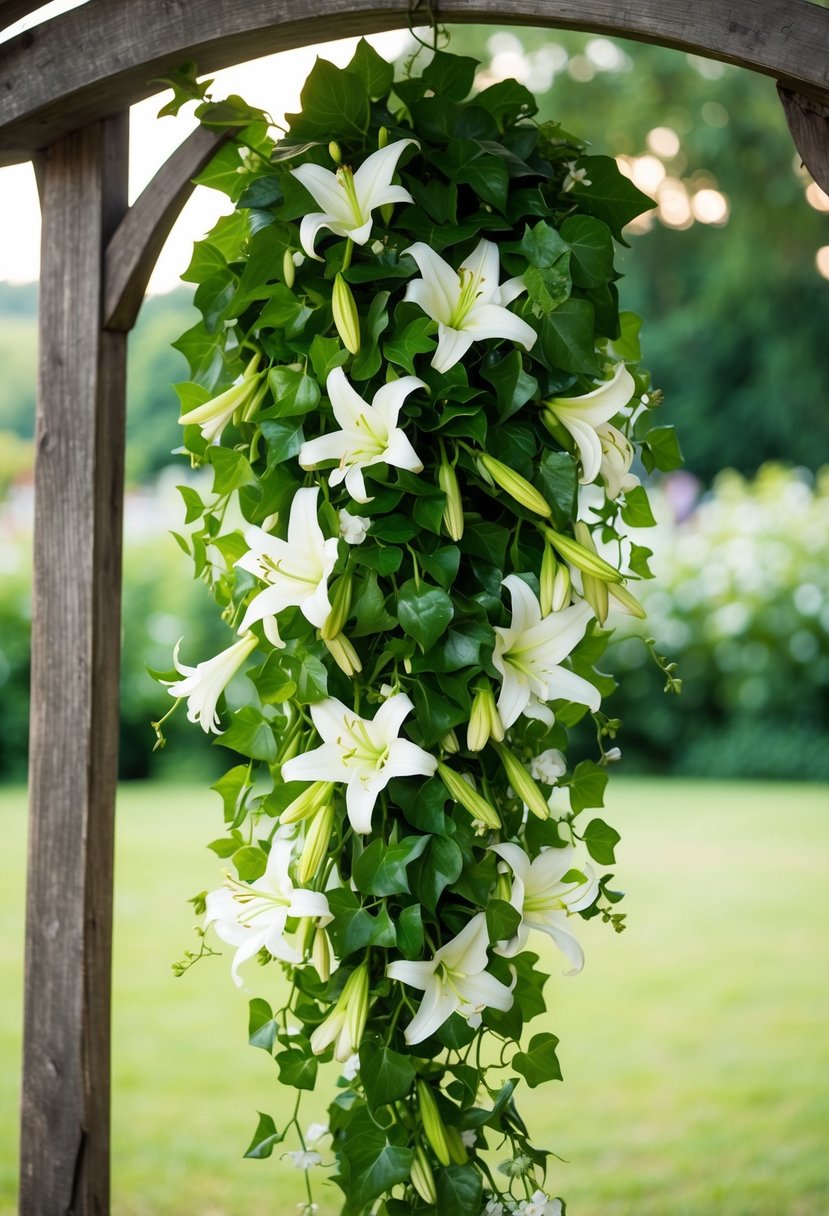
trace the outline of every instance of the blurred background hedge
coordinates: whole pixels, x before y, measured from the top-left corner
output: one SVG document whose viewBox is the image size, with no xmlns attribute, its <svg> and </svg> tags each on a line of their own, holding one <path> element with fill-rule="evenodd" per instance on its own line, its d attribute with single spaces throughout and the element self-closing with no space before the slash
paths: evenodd
<svg viewBox="0 0 829 1216">
<path fill-rule="evenodd" d="M 652 219 L 631 232 L 618 260 L 623 304 L 647 318 L 642 340 L 656 385 L 664 389 L 666 420 L 677 424 L 688 469 L 663 486 L 660 527 L 638 538 L 654 550 L 656 581 L 644 590 L 649 632 L 661 652 L 677 661 L 685 684 L 680 698 L 661 698 L 662 678 L 634 637 L 622 638 L 612 652 L 612 666 L 625 680 L 606 710 L 623 719 L 623 771 L 668 771 L 699 775 L 829 779 L 829 475 L 818 471 L 829 456 L 827 305 L 829 298 L 829 199 L 813 184 L 794 153 L 772 82 L 693 56 L 586 35 L 473 27 L 453 30 L 452 50 L 480 58 L 482 83 L 514 74 L 538 94 L 543 118 L 554 117 L 573 132 L 602 131 L 601 145 L 590 150 L 617 155 L 634 180 L 659 202 Z M 180 516 L 175 486 L 191 473 L 172 452 L 178 443 L 177 402 L 170 384 L 186 376 L 184 361 L 170 345 L 195 319 L 186 289 L 148 299 L 131 340 L 128 439 L 128 512 L 122 688 L 122 776 L 181 775 L 222 763 L 207 741 L 172 719 L 167 750 L 153 753 L 150 720 L 167 711 L 169 699 L 148 676 L 144 664 L 167 669 L 175 642 L 184 635 L 183 660 L 194 662 L 228 640 L 211 621 L 208 594 L 188 576 L 188 564 L 166 532 Z M 35 386 L 36 286 L 0 286 L 0 779 L 24 778 L 27 726 L 31 450 Z"/>
</svg>

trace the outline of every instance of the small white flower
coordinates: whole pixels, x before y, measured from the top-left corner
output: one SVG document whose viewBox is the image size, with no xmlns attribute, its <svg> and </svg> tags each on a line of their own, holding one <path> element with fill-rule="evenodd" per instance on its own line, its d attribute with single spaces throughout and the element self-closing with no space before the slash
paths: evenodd
<svg viewBox="0 0 829 1216">
<path fill-rule="evenodd" d="M 353 1081 L 359 1073 L 360 1067 L 360 1058 L 358 1053 L 354 1053 L 346 1059 L 343 1065 L 342 1072 L 342 1076 L 349 1081 Z"/>
<path fill-rule="evenodd" d="M 484 1210 L 484 1216 L 504 1216 L 505 1209 L 503 1203 L 498 1200 L 492 1199 L 488 1201 Z"/>
<path fill-rule="evenodd" d="M 581 484 L 593 483 L 603 471 L 603 453 L 606 462 L 622 459 L 620 455 L 611 456 L 603 452 L 606 443 L 609 449 L 613 444 L 605 425 L 630 402 L 635 390 L 634 379 L 621 360 L 616 366 L 613 377 L 589 392 L 575 396 L 554 398 L 546 402 L 547 408 L 572 436 L 578 449 L 582 467 Z M 605 443 L 602 442 L 601 431 L 605 431 Z M 616 436 L 621 434 L 614 428 L 610 428 Z M 617 497 L 608 491 L 610 497 Z"/>
<path fill-rule="evenodd" d="M 621 760 L 622 755 L 620 747 L 613 747 L 604 752 L 604 759 L 606 763 L 615 763 Z"/>
<path fill-rule="evenodd" d="M 354 515 L 345 509 L 339 510 L 340 535 L 349 545 L 361 545 L 365 539 L 372 523 L 371 518 Z"/>
<path fill-rule="evenodd" d="M 417 242 L 404 252 L 414 259 L 423 278 L 408 282 L 404 299 L 420 306 L 426 314 L 438 323 L 438 346 L 432 359 L 432 365 L 438 372 L 446 372 L 464 356 L 474 341 L 492 338 L 509 339 L 530 350 L 538 338 L 535 330 L 506 307 L 527 289 L 521 277 L 512 278 L 499 285 L 500 267 L 498 247 L 493 243 L 482 238 L 473 252 L 466 258 L 457 272 L 425 243 Z"/>
<path fill-rule="evenodd" d="M 479 1135 L 475 1129 L 466 1129 L 461 1132 L 461 1138 L 463 1145 L 467 1148 L 472 1148 L 476 1143 Z"/>
<path fill-rule="evenodd" d="M 586 705 L 596 712 L 600 704 L 600 695 L 597 689 L 585 679 L 560 665 L 582 638 L 593 611 L 585 600 L 542 618 L 539 601 L 526 583 L 518 575 L 510 575 L 502 581 L 510 592 L 512 603 L 512 619 L 509 628 L 495 627 L 496 639 L 492 662 L 503 679 L 497 705 L 504 727 L 509 729 L 521 714 L 553 724 L 553 713 L 545 703 L 551 700 L 562 699 Z"/>
<path fill-rule="evenodd" d="M 325 539 L 317 519 L 318 487 L 298 489 L 291 503 L 286 540 L 275 537 L 257 527 L 248 528 L 244 536 L 250 550 L 235 563 L 267 584 L 250 602 L 240 626 L 241 633 L 257 621 L 274 622 L 279 613 L 289 607 L 298 607 L 309 622 L 319 628 L 324 624 L 331 610 L 328 594 L 328 579 L 336 562 L 339 542 L 336 537 Z M 279 633 L 271 630 L 268 635 L 275 644 L 279 644 Z"/>
<path fill-rule="evenodd" d="M 305 187 L 323 211 L 309 214 L 301 220 L 300 241 L 306 253 L 315 260 L 324 260 L 315 252 L 315 241 L 319 231 L 326 228 L 340 236 L 350 238 L 355 244 L 364 245 L 369 241 L 372 225 L 372 210 L 391 203 L 413 202 L 412 196 L 404 187 L 391 185 L 398 161 L 407 146 L 418 144 L 415 140 L 405 139 L 388 145 L 374 153 L 354 172 L 348 166 L 341 166 L 334 172 L 317 165 L 305 164 L 291 170 L 292 175 Z"/>
<path fill-rule="evenodd" d="M 398 776 L 432 776 L 438 767 L 435 757 L 410 741 L 399 737 L 403 722 L 415 706 L 406 694 L 399 693 L 382 703 L 372 720 L 364 719 L 335 698 L 328 698 L 310 705 L 310 713 L 316 729 L 323 741 L 322 746 L 286 761 L 281 768 L 284 780 L 346 782 L 346 809 L 352 826 L 357 833 L 370 832 L 372 813 L 377 797 L 391 779 Z"/>
<path fill-rule="evenodd" d="M 319 1211 L 319 1205 L 315 1202 L 301 1202 L 296 1205 L 298 1210 L 302 1213 L 302 1216 L 315 1216 Z"/>
<path fill-rule="evenodd" d="M 381 386 L 375 393 L 371 405 L 364 401 L 349 383 L 342 369 L 338 366 L 330 372 L 326 382 L 326 391 L 340 429 L 303 443 L 298 458 L 300 466 L 305 469 L 313 469 L 329 461 L 337 461 L 337 466 L 329 473 L 329 482 L 333 487 L 345 481 L 346 490 L 357 503 L 372 502 L 366 491 L 362 470 L 378 464 L 386 464 L 413 472 L 421 472 L 423 464 L 403 431 L 397 424 L 400 411 L 407 396 L 416 389 L 424 386 L 424 382 L 413 376 L 405 376 Z"/>
<path fill-rule="evenodd" d="M 486 1008 L 508 1011 L 513 1003 L 512 990 L 487 972 L 488 935 L 485 914 L 477 913 L 460 933 L 439 949 L 430 961 L 394 961 L 387 965 L 386 974 L 391 978 L 422 990 L 424 994 L 418 1012 L 405 1029 L 405 1042 L 410 1045 L 421 1042 L 435 1032 L 453 1013 L 458 1012 L 469 1022 Z"/>
<path fill-rule="evenodd" d="M 237 948 L 231 970 L 234 981 L 239 988 L 243 985 L 238 968 L 264 948 L 275 958 L 295 964 L 303 962 L 302 952 L 284 939 L 288 918 L 322 918 L 331 915 L 325 894 L 302 888 L 294 888 L 289 872 L 293 846 L 290 840 L 278 840 L 272 844 L 264 874 L 252 884 L 232 877 L 227 871 L 225 887 L 207 895 L 205 927 L 213 924 L 220 939 Z"/>
<path fill-rule="evenodd" d="M 567 165 L 568 172 L 564 179 L 562 188 L 564 192 L 569 192 L 578 184 L 588 188 L 593 182 L 587 178 L 587 170 L 585 167 L 577 168 L 575 161 L 569 161 Z"/>
<path fill-rule="evenodd" d="M 534 779 L 554 786 L 560 776 L 564 775 L 567 767 L 565 757 L 559 749 L 548 749 L 533 758 L 530 763 L 529 768 L 530 774 Z"/>
<path fill-rule="evenodd" d="M 305 1137 L 305 1142 L 307 1147 L 312 1148 L 318 1144 L 322 1139 L 330 1134 L 329 1124 L 313 1123 L 308 1127 Z"/>
<path fill-rule="evenodd" d="M 584 951 L 566 924 L 568 916 L 590 906 L 598 894 L 598 881 L 589 863 L 576 867 L 574 863 L 575 851 L 571 846 L 545 849 L 532 861 L 518 844 L 503 843 L 490 847 L 492 851 L 505 860 L 513 871 L 510 903 L 523 917 L 515 937 L 499 943 L 495 951 L 505 957 L 512 957 L 524 948 L 531 928 L 543 931 L 550 936 L 571 964 L 570 975 L 579 972 L 584 966 Z M 575 872 L 575 877 L 564 878 L 571 872 Z"/>
<path fill-rule="evenodd" d="M 562 1206 L 559 1200 L 552 1200 L 542 1191 L 536 1190 L 529 1200 L 525 1200 L 520 1203 L 517 1210 L 523 1216 L 560 1216 Z"/>
<path fill-rule="evenodd" d="M 322 1158 L 317 1151 L 298 1150 L 284 1154 L 291 1162 L 296 1169 L 301 1170 L 306 1170 L 321 1164 Z"/>
<path fill-rule="evenodd" d="M 180 642 L 176 645 L 173 658 L 175 668 L 184 678 L 177 681 L 163 681 L 169 694 L 176 699 L 188 698 L 188 720 L 200 724 L 205 733 L 219 733 L 219 719 L 216 707 L 219 697 L 246 659 L 256 647 L 258 641 L 252 633 L 247 633 L 241 639 L 217 655 L 192 667 L 179 662 L 178 658 Z"/>
</svg>

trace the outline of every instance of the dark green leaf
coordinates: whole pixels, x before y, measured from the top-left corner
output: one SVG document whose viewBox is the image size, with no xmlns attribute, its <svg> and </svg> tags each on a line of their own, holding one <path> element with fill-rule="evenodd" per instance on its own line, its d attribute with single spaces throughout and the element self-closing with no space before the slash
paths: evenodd
<svg viewBox="0 0 829 1216">
<path fill-rule="evenodd" d="M 362 138 L 367 130 L 370 116 L 369 98 L 366 85 L 359 75 L 343 71 L 328 61 L 318 58 L 301 92 L 300 101 L 301 108 L 298 114 L 286 115 L 292 138 L 328 141 L 339 138 Z"/>
<path fill-rule="evenodd" d="M 302 445 L 304 439 L 301 420 L 288 419 L 284 420 L 264 420 L 259 424 L 267 446 L 267 464 L 268 470 L 274 468 L 297 455 Z"/>
<path fill-rule="evenodd" d="M 227 494 L 245 485 L 256 483 L 256 478 L 247 459 L 242 452 L 212 444 L 208 450 L 208 458 L 214 470 L 212 493 L 219 495 Z"/>
<path fill-rule="evenodd" d="M 271 1116 L 259 1112 L 259 1121 L 252 1140 L 245 1154 L 245 1158 L 263 1159 L 271 1156 L 274 1147 L 283 1141 L 285 1133 L 279 1133 Z"/>
<path fill-rule="evenodd" d="M 413 579 L 401 586 L 397 600 L 397 615 L 403 630 L 416 641 L 424 652 L 429 650 L 446 629 L 454 614 L 454 609 L 451 597 L 443 589 L 429 586 L 421 581 L 419 585 Z"/>
<path fill-rule="evenodd" d="M 415 1078 L 415 1069 L 410 1058 L 392 1050 L 381 1041 L 371 1039 L 364 1040 L 359 1049 L 360 1063 L 360 1074 L 369 1104 L 374 1109 L 408 1095 Z"/>
<path fill-rule="evenodd" d="M 462 1166 L 451 1165 L 436 1172 L 435 1179 L 439 1211 L 452 1216 L 480 1216 L 483 1200 L 483 1178 L 478 1169 L 470 1163 Z"/>
<path fill-rule="evenodd" d="M 651 429 L 645 437 L 646 447 L 643 453 L 643 462 L 650 472 L 654 468 L 664 472 L 681 468 L 684 462 L 674 426 L 664 426 Z"/>
<path fill-rule="evenodd" d="M 427 88 L 451 101 L 462 101 L 467 97 L 472 87 L 476 70 L 480 61 L 470 57 L 459 56 L 438 50 L 432 60 L 423 70 L 422 79 Z"/>
<path fill-rule="evenodd" d="M 279 1082 L 300 1090 L 314 1090 L 318 1068 L 318 1059 L 312 1055 L 305 1055 L 301 1050 L 290 1048 L 278 1053 L 275 1058 L 279 1069 Z"/>
<path fill-rule="evenodd" d="M 271 416 L 284 417 L 306 414 L 315 409 L 320 402 L 320 390 L 316 380 L 300 371 L 287 367 L 275 367 L 270 370 L 268 378 L 275 405 L 273 411 L 268 411 Z"/>
<path fill-rule="evenodd" d="M 513 1057 L 512 1067 L 524 1077 L 531 1088 L 550 1080 L 561 1080 L 562 1076 L 556 1052 L 559 1039 L 548 1031 L 533 1036 L 526 1052 L 519 1052 Z"/>
<path fill-rule="evenodd" d="M 229 727 L 215 740 L 216 744 L 236 751 L 255 760 L 262 760 L 270 764 L 275 762 L 277 757 L 277 748 L 272 727 L 259 711 L 252 706 L 245 705 L 233 715 Z"/>
<path fill-rule="evenodd" d="M 403 367 L 410 374 L 415 374 L 414 357 L 419 354 L 431 353 L 435 348 L 436 343 L 429 335 L 429 331 L 434 329 L 434 322 L 426 316 L 413 319 L 402 331 L 396 332 L 383 343 L 383 354 L 388 361 Z"/>
<path fill-rule="evenodd" d="M 578 484 L 577 467 L 569 452 L 563 451 L 558 452 L 547 449 L 541 459 L 537 479 L 538 488 L 552 508 L 556 528 L 563 530 L 569 527 L 571 521 L 574 517 Z"/>
<path fill-rule="evenodd" d="M 374 100 L 384 97 L 390 90 L 393 82 L 394 72 L 393 65 L 384 60 L 365 39 L 361 37 L 353 56 L 345 70 L 357 76 L 361 81 L 369 97 Z"/>
<path fill-rule="evenodd" d="M 642 486 L 636 486 L 632 490 L 624 492 L 625 503 L 621 510 L 621 515 L 624 522 L 632 527 L 647 527 L 654 526 L 656 521 L 652 513 L 646 491 Z"/>
<path fill-rule="evenodd" d="M 391 846 L 381 839 L 373 841 L 355 862 L 353 870 L 354 881 L 361 893 L 382 896 L 409 892 L 407 866 L 423 853 L 429 841 L 429 836 L 410 836 Z"/>
<path fill-rule="evenodd" d="M 387 1193 L 394 1185 L 408 1181 L 414 1156 L 413 1150 L 407 1146 L 408 1133 L 395 1124 L 387 1129 L 379 1127 L 372 1119 L 367 1109 L 357 1111 L 348 1125 L 347 1133 L 340 1150 L 350 1212 L 358 1213 L 373 1200 Z"/>
<path fill-rule="evenodd" d="M 521 353 L 515 350 L 496 362 L 489 364 L 485 361 L 481 372 L 495 389 L 498 414 L 502 421 L 506 421 L 531 399 L 538 390 L 538 383 L 536 379 L 524 371 Z"/>
<path fill-rule="evenodd" d="M 490 943 L 494 945 L 498 942 L 512 938 L 516 934 L 521 922 L 521 914 L 509 903 L 501 899 L 490 899 L 486 907 L 486 920 Z"/>
<path fill-rule="evenodd" d="M 591 216 L 575 215 L 567 218 L 562 225 L 561 234 L 571 249 L 570 271 L 574 284 L 579 287 L 592 288 L 610 280 L 614 272 L 614 255 L 612 235 L 606 224 Z"/>
<path fill-rule="evenodd" d="M 531 267 L 548 268 L 555 266 L 563 256 L 569 253 L 569 246 L 556 229 L 540 220 L 533 228 L 525 226 L 524 234 L 519 247 Z"/>
<path fill-rule="evenodd" d="M 600 767 L 590 760 L 581 761 L 576 767 L 570 787 L 570 804 L 574 813 L 578 813 L 589 807 L 604 807 L 603 799 L 608 780 L 608 775 L 606 769 Z"/>
<path fill-rule="evenodd" d="M 338 956 L 344 957 L 370 944 L 375 930 L 375 923 L 369 912 L 362 907 L 354 893 L 349 888 L 339 888 L 328 893 L 329 908 L 334 919 L 327 929 Z"/>
<path fill-rule="evenodd" d="M 380 291 L 373 296 L 366 318 L 361 322 L 362 336 L 361 349 L 353 361 L 350 371 L 352 380 L 366 380 L 378 372 L 381 365 L 379 338 L 388 326 L 389 318 L 387 305 L 390 294 L 388 291 Z"/>
<path fill-rule="evenodd" d="M 420 904 L 414 904 L 400 911 L 397 924 L 397 945 L 403 957 L 410 960 L 418 959 L 423 949 L 424 941 L 424 932 Z"/>
<path fill-rule="evenodd" d="M 271 1054 L 278 1029 L 271 1007 L 268 1002 L 260 998 L 255 998 L 249 1002 L 249 1045 L 261 1048 Z"/>
<path fill-rule="evenodd" d="M 584 832 L 584 841 L 590 855 L 600 864 L 613 864 L 615 860 L 615 848 L 620 839 L 619 833 L 602 820 L 597 818 L 590 822 Z"/>
<path fill-rule="evenodd" d="M 566 300 L 554 311 L 541 318 L 539 331 L 541 351 L 549 367 L 579 373 L 596 374 L 596 362 L 594 344 L 594 309 L 588 300 L 571 298 Z"/>
<path fill-rule="evenodd" d="M 621 173 L 614 158 L 607 156 L 581 156 L 578 161 L 579 167 L 587 170 L 586 177 L 590 185 L 578 181 L 570 194 L 580 205 L 582 209 L 606 223 L 615 237 L 621 239 L 623 227 L 634 218 L 655 206 L 654 202 Z"/>
<path fill-rule="evenodd" d="M 434 911 L 440 896 L 446 887 L 457 880 L 463 868 L 463 854 L 454 840 L 449 837 L 435 836 L 431 838 L 429 847 L 417 868 L 415 883 L 415 892 L 421 903 L 430 911 Z"/>
</svg>

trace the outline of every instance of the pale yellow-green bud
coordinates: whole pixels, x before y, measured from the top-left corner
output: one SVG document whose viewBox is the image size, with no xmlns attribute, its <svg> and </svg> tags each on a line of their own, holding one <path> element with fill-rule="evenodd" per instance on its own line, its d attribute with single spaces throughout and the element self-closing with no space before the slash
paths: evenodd
<svg viewBox="0 0 829 1216">
<path fill-rule="evenodd" d="M 461 750 L 455 729 L 450 729 L 440 742 L 445 752 L 449 754 L 455 754 Z"/>
<path fill-rule="evenodd" d="M 568 568 L 564 565 L 560 565 L 557 570 L 554 582 L 552 602 L 552 611 L 559 611 L 570 604 L 571 596 L 571 580 Z"/>
<path fill-rule="evenodd" d="M 459 774 L 442 762 L 438 762 L 437 770 L 447 790 L 452 798 L 459 803 L 471 814 L 473 818 L 496 830 L 502 825 L 494 808 Z"/>
<path fill-rule="evenodd" d="M 363 1036 L 368 1015 L 369 1001 L 369 985 L 368 970 L 365 964 L 358 968 L 352 977 L 354 985 L 348 1001 L 346 1027 L 353 1047 L 356 1051 Z"/>
<path fill-rule="evenodd" d="M 301 944 L 301 951 L 304 958 L 311 951 L 313 940 L 316 930 L 316 919 L 309 917 L 305 917 L 300 920 L 297 930 L 298 937 Z"/>
<path fill-rule="evenodd" d="M 240 380 L 215 397 L 180 416 L 178 420 L 181 425 L 197 425 L 201 428 L 203 437 L 211 441 L 219 436 L 231 417 L 237 420 L 246 419 L 255 411 L 267 389 L 267 383 L 262 373 L 257 373 L 260 357 L 258 353 L 251 358 Z"/>
<path fill-rule="evenodd" d="M 591 573 L 583 571 L 582 576 L 582 586 L 584 597 L 590 605 L 600 625 L 604 625 L 608 615 L 609 609 L 608 583 L 596 577 Z M 592 554 L 596 552 L 594 543 L 589 529 L 583 521 L 577 521 L 574 530 L 577 541 L 588 551 Z"/>
<path fill-rule="evenodd" d="M 330 640 L 336 637 L 342 630 L 349 616 L 352 599 L 352 577 L 350 573 L 346 573 L 339 578 L 334 586 L 331 598 L 331 610 L 321 629 L 321 633 L 324 640 Z"/>
<path fill-rule="evenodd" d="M 500 759 L 511 786 L 516 794 L 528 807 L 533 814 L 542 819 L 548 818 L 550 811 L 546 800 L 541 790 L 524 766 L 518 759 L 507 747 L 497 743 L 493 745 Z"/>
<path fill-rule="evenodd" d="M 285 284 L 289 289 L 293 288 L 295 280 L 295 266 L 292 253 L 288 248 L 283 252 L 283 279 Z"/>
<path fill-rule="evenodd" d="M 498 866 L 498 875 L 496 885 L 496 898 L 510 903 L 512 892 L 512 886 L 508 871 L 508 867 L 506 863 L 500 862 Z"/>
<path fill-rule="evenodd" d="M 543 553 L 539 583 L 540 587 L 540 594 L 539 599 L 542 616 L 547 616 L 553 610 L 555 579 L 558 568 L 558 563 L 551 545 L 546 542 Z"/>
<path fill-rule="evenodd" d="M 300 734 L 297 733 L 290 736 L 286 744 L 279 750 L 279 762 L 283 763 L 297 754 L 303 745 L 303 740 Z"/>
<path fill-rule="evenodd" d="M 458 1165 L 464 1165 L 468 1160 L 468 1154 L 458 1129 L 450 1125 L 445 1125 L 445 1133 L 453 1164 Z"/>
<path fill-rule="evenodd" d="M 387 146 L 389 138 L 389 131 L 385 126 L 381 126 L 378 133 L 378 148 L 381 149 Z"/>
<path fill-rule="evenodd" d="M 418 1078 L 417 1083 L 418 1104 L 423 1132 L 441 1165 L 449 1166 L 451 1162 L 451 1153 L 446 1134 L 446 1129 L 440 1114 L 437 1103 L 431 1088 L 422 1078 Z"/>
<path fill-rule="evenodd" d="M 545 498 L 526 479 L 502 462 L 485 453 L 478 456 L 478 463 L 488 477 L 505 491 L 518 503 L 536 514 L 546 517 L 550 517 L 551 509 Z"/>
<path fill-rule="evenodd" d="M 323 637 L 323 641 L 332 657 L 344 674 L 350 678 L 362 670 L 362 665 L 358 655 L 349 639 L 341 632 L 336 637 L 328 639 Z"/>
<path fill-rule="evenodd" d="M 619 603 L 626 612 L 639 619 L 645 619 L 647 616 L 645 609 L 632 593 L 623 584 L 609 584 L 608 589 L 610 593 Z"/>
<path fill-rule="evenodd" d="M 417 1146 L 410 1174 L 412 1185 L 418 1195 L 427 1205 L 434 1206 L 437 1202 L 437 1195 L 433 1172 L 430 1164 L 422 1146 Z"/>
<path fill-rule="evenodd" d="M 332 296 L 332 308 L 334 322 L 340 337 L 347 350 L 351 353 L 356 355 L 360 350 L 361 340 L 359 319 L 353 293 L 340 272 L 335 277 Z"/>
<path fill-rule="evenodd" d="M 340 146 L 336 141 L 330 141 L 328 149 L 331 157 L 335 164 L 340 165 L 342 161 L 342 154 Z"/>
<path fill-rule="evenodd" d="M 307 827 L 305 840 L 299 860 L 297 873 L 300 885 L 304 885 L 315 876 L 327 854 L 334 821 L 334 807 L 329 803 L 321 808 L 314 816 Z"/>
<path fill-rule="evenodd" d="M 317 927 L 314 936 L 312 948 L 312 963 L 323 983 L 327 983 L 331 974 L 331 949 L 327 933 L 324 929 Z"/>
<path fill-rule="evenodd" d="M 311 817 L 329 800 L 333 787 L 333 783 L 322 781 L 316 781 L 296 797 L 281 813 L 279 817 L 281 824 L 285 825 L 295 823 Z"/>
<path fill-rule="evenodd" d="M 500 741 L 504 736 L 504 730 L 490 684 L 486 682 L 478 686 L 473 700 L 467 734 L 467 748 L 472 751 L 481 751 L 491 737 Z"/>
<path fill-rule="evenodd" d="M 585 573 L 606 582 L 621 582 L 623 577 L 620 572 L 602 558 L 597 553 L 574 539 L 548 528 L 544 530 L 547 537 L 561 557 Z"/>
<path fill-rule="evenodd" d="M 446 460 L 442 460 L 438 471 L 438 483 L 446 498 L 443 516 L 444 525 L 448 534 L 453 541 L 458 541 L 462 538 L 464 530 L 464 517 L 463 508 L 457 476 L 453 465 Z"/>
</svg>

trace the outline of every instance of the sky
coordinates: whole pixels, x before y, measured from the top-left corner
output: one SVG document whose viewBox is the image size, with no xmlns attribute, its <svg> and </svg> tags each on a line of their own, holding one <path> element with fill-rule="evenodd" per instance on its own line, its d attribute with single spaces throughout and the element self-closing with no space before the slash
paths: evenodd
<svg viewBox="0 0 829 1216">
<path fill-rule="evenodd" d="M 234 92 L 269 112 L 277 123 L 297 107 L 302 85 L 318 55 L 343 66 L 350 59 L 358 39 L 350 38 L 273 55 L 215 73 L 213 93 L 217 99 Z M 40 208 L 31 164 L 0 168 L 0 281 L 25 282 L 36 280 L 39 274 Z M 135 198 L 153 174 L 196 125 L 189 113 L 158 119 L 157 113 L 171 93 L 155 96 L 131 107 L 130 200 Z M 149 285 L 150 294 L 173 290 L 189 262 L 193 241 L 204 235 L 229 203 L 223 194 L 199 187 L 186 205 L 165 246 Z M 367 36 L 370 43 L 389 61 L 397 58 L 407 49 L 411 38 L 405 30 Z M 78 0 L 60 0 L 43 8 L 41 15 L 51 16 L 76 6 Z M 30 17 L 3 32 L 3 39 L 33 23 Z"/>
</svg>

